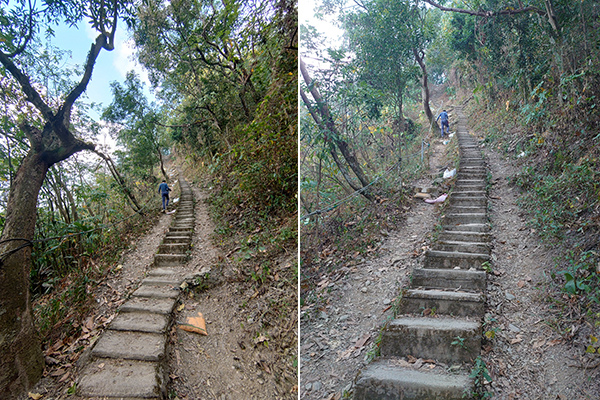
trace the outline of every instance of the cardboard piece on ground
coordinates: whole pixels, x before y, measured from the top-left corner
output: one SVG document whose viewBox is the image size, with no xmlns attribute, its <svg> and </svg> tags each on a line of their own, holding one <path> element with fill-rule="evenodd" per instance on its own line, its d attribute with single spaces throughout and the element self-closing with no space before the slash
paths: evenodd
<svg viewBox="0 0 600 400">
<path fill-rule="evenodd" d="M 201 312 L 198 312 L 198 317 L 188 317 L 185 324 L 179 324 L 179 328 L 185 331 L 190 332 L 197 333 L 203 335 L 207 335 L 205 320 Z"/>
</svg>

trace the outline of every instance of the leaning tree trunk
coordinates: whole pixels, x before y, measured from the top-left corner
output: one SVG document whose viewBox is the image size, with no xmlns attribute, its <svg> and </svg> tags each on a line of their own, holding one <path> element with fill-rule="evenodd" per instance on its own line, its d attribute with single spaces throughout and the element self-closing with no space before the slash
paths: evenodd
<svg viewBox="0 0 600 400">
<path fill-rule="evenodd" d="M 322 119 L 319 121 L 317 115 L 314 111 L 310 113 L 323 131 L 331 133 L 324 136 L 325 141 L 336 146 L 340 151 L 351 169 L 359 180 L 364 188 L 369 185 L 369 181 L 362 169 L 359 162 L 350 150 L 348 145 L 341 137 L 336 127 L 327 105 L 325 101 L 320 94 L 308 74 L 305 63 L 300 58 L 300 70 L 313 98 L 317 104 L 317 111 L 321 116 Z M 367 191 L 363 190 L 361 194 L 372 202 L 373 198 Z M 303 101 L 310 107 L 307 97 L 303 96 Z"/>
<path fill-rule="evenodd" d="M 413 52 L 414 56 L 422 71 L 422 94 L 423 108 L 428 119 L 430 126 L 434 127 L 439 128 L 432 112 L 429 105 L 430 99 L 430 94 L 428 84 L 428 76 L 424 59 L 424 54 L 420 51 L 413 47 Z"/>
<path fill-rule="evenodd" d="M 8 197 L 6 222 L 0 243 L 0 252 L 2 256 L 0 267 L 0 355 L 0 398 L 12 398 L 15 394 L 32 386 L 41 376 L 44 366 L 40 341 L 34 328 L 29 287 L 29 282 L 31 259 L 31 246 L 26 246 L 34 236 L 36 217 L 37 198 L 49 166 L 38 154 L 30 151 L 23 161 L 17 172 Z"/>
</svg>

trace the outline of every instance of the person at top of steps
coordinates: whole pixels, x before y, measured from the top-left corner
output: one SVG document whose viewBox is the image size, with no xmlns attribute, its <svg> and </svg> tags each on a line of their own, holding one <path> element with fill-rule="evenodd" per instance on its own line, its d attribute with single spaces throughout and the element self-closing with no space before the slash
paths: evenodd
<svg viewBox="0 0 600 400">
<path fill-rule="evenodd" d="M 436 123 L 440 118 L 441 120 L 441 136 L 443 139 L 444 135 L 444 128 L 446 128 L 446 133 L 449 133 L 449 117 L 447 111 L 444 109 L 438 116 L 436 119 Z"/>
<path fill-rule="evenodd" d="M 169 199 L 169 193 L 171 190 L 168 186 L 166 182 L 167 181 L 163 179 L 162 183 L 159 186 L 158 191 L 162 196 L 162 208 L 163 208 L 162 212 L 166 212 L 166 208 L 168 207 Z"/>
</svg>

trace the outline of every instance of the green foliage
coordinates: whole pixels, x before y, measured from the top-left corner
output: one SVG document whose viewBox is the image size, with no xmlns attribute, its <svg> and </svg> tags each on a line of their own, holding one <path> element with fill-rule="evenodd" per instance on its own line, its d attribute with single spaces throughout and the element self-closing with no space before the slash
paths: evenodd
<svg viewBox="0 0 600 400">
<path fill-rule="evenodd" d="M 587 296 L 596 303 L 600 305 L 600 279 L 597 273 L 597 266 L 600 261 L 600 259 L 595 251 L 585 251 L 578 254 L 572 250 L 568 252 L 566 259 L 566 269 L 557 273 L 564 276 L 564 291 L 572 295 L 577 295 L 579 294 Z"/>
<path fill-rule="evenodd" d="M 484 382 L 492 383 L 492 379 L 487 368 L 486 364 L 479 355 L 475 360 L 474 365 L 470 373 L 469 377 L 474 379 L 475 392 L 470 394 L 475 398 L 482 399 L 491 398 L 492 394 L 484 389 Z"/>
<path fill-rule="evenodd" d="M 466 349 L 465 338 L 459 337 L 461 336 L 456 336 L 452 342 L 451 343 L 452 346 L 456 346 Z"/>
<path fill-rule="evenodd" d="M 549 164 L 550 169 L 543 170 L 533 167 L 526 167 L 515 179 L 515 183 L 527 191 L 522 198 L 521 204 L 533 214 L 534 224 L 542 236 L 549 239 L 554 238 L 560 239 L 564 237 L 566 225 L 571 222 L 577 221 L 581 224 L 585 224 L 581 214 L 593 204 L 597 203 L 600 190 L 598 180 L 600 176 L 596 167 L 596 162 L 586 158 L 579 160 L 575 163 L 557 161 L 562 157 L 560 152 L 555 152 L 556 168 Z M 562 171 L 554 171 L 562 167 Z"/>
</svg>

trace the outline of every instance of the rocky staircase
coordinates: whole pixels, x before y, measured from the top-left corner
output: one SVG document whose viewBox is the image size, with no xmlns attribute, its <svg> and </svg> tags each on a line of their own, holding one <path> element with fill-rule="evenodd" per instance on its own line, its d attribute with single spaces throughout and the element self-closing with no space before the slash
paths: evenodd
<svg viewBox="0 0 600 400">
<path fill-rule="evenodd" d="M 154 257 L 154 263 L 139 287 L 121 307 L 118 314 L 113 320 L 106 331 L 100 336 L 91 350 L 77 382 L 77 395 L 87 399 L 166 399 L 166 387 L 168 376 L 166 361 L 167 353 L 167 335 L 173 319 L 173 312 L 180 293 L 180 286 L 183 281 L 182 266 L 186 263 L 192 239 L 194 223 L 194 208 L 193 195 L 188 183 L 180 179 L 179 183 L 181 194 L 177 211 L 168 232 Z"/>
<path fill-rule="evenodd" d="M 410 286 L 403 290 L 399 313 L 400 317 L 393 320 L 384 328 L 380 345 L 381 357 L 369 365 L 359 374 L 355 383 L 354 400 L 381 399 L 462 399 L 471 397 L 473 382 L 469 376 L 472 363 L 480 355 L 486 283 L 486 275 L 481 266 L 490 261 L 489 228 L 487 213 L 486 180 L 487 170 L 475 139 L 468 134 L 462 110 L 458 107 L 455 111 L 458 122 L 456 131 L 459 145 L 460 161 L 455 185 L 448 199 L 449 204 L 442 219 L 443 230 L 439 235 L 435 244 L 425 255 L 423 267 L 414 269 Z M 409 356 L 434 362 L 435 368 L 415 368 L 402 359 Z"/>
</svg>

